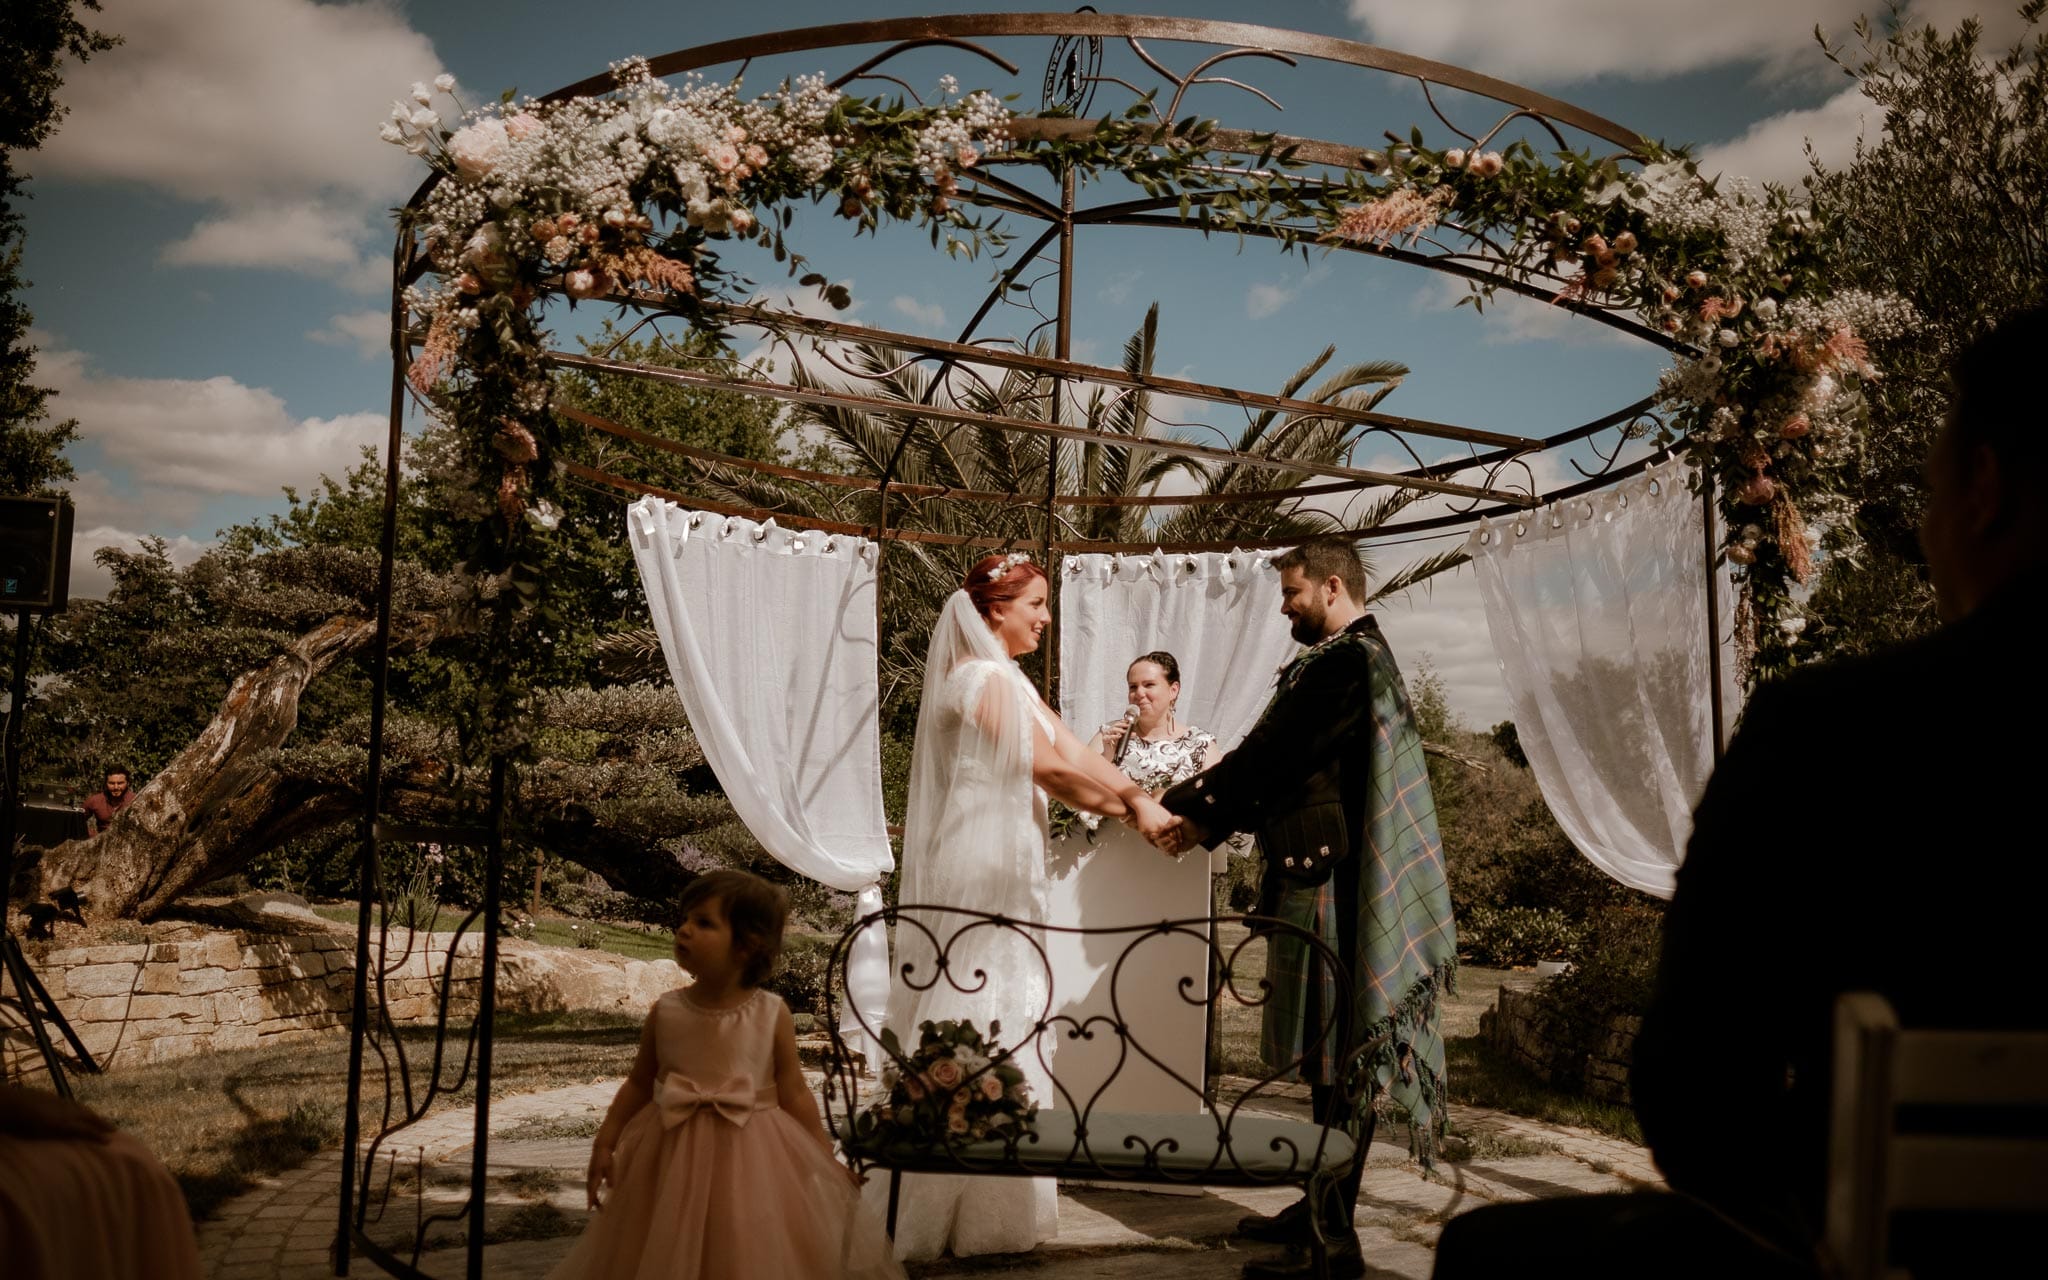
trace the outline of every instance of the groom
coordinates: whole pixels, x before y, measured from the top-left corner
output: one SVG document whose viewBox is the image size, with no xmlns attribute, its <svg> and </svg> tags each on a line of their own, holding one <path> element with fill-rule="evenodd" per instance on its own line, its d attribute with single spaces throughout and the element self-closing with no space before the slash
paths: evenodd
<svg viewBox="0 0 2048 1280">
<path fill-rule="evenodd" d="M 1299 1062 L 1318 1121 L 1348 1119 L 1345 1108 L 1359 1111 L 1360 1136 L 1354 1165 L 1323 1208 L 1333 1277 L 1362 1277 L 1365 1268 L 1352 1219 L 1374 1124 L 1373 1095 L 1381 1091 L 1411 1122 L 1418 1154 L 1428 1160 L 1442 1112 L 1443 1053 L 1436 999 L 1455 971 L 1455 936 L 1433 799 L 1409 699 L 1385 638 L 1364 607 L 1367 574 L 1354 545 L 1345 539 L 1305 542 L 1279 558 L 1281 611 L 1306 649 L 1281 671 L 1276 695 L 1244 742 L 1207 771 L 1169 790 L 1160 802 L 1180 820 L 1155 841 L 1169 853 L 1216 843 L 1238 831 L 1256 832 L 1265 862 L 1259 914 L 1285 920 L 1329 944 L 1350 976 L 1354 1004 L 1347 1044 L 1336 1045 L 1328 980 L 1299 939 L 1276 935 L 1269 940 L 1262 1052 L 1270 1068 Z M 1312 1275 L 1305 1200 L 1270 1218 L 1254 1215 L 1238 1223 L 1241 1235 L 1290 1246 L 1284 1257 L 1245 1265 L 1246 1280 Z M 1385 1034 L 1384 1044 L 1366 1059 L 1363 1079 L 1341 1080 L 1337 1069 L 1352 1047 Z"/>
</svg>

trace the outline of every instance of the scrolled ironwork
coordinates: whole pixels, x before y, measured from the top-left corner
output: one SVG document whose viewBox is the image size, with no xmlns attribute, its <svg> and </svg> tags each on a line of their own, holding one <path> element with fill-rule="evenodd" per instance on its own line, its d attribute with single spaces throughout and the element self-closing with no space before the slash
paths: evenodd
<svg viewBox="0 0 2048 1280">
<path fill-rule="evenodd" d="M 1329 1145 L 1333 1133 L 1357 1143 L 1359 1111 L 1334 1109 L 1323 1122 L 1275 1117 L 1271 1110 L 1306 1062 L 1330 1049 L 1337 1066 L 1335 1083 L 1362 1078 L 1362 1066 L 1379 1042 L 1350 1043 L 1351 976 L 1333 949 L 1309 931 L 1273 917 L 1199 917 L 1111 927 L 1056 926 L 957 907 L 906 904 L 866 915 L 840 936 L 828 964 L 826 1024 L 831 1038 L 824 1095 L 827 1119 L 857 1168 L 875 1166 L 891 1172 L 943 1172 L 995 1176 L 1048 1176 L 1206 1185 L 1297 1185 L 1312 1191 L 1345 1172 L 1354 1157 Z M 894 928 L 899 952 L 921 957 L 902 965 L 896 979 L 910 991 L 927 992 L 945 985 L 964 996 L 983 992 L 990 978 L 978 968 L 963 976 L 952 959 L 955 948 L 991 929 L 1021 941 L 1043 979 L 1043 1000 L 1028 1028 L 1006 1028 L 988 1066 L 967 1074 L 961 1089 L 1007 1062 L 1036 1061 L 1052 1088 L 1032 1126 L 976 1140 L 940 1127 L 912 1132 L 879 1121 L 871 1106 L 888 1095 L 865 1082 L 864 1070 L 879 1065 L 913 1073 L 912 1060 L 883 1046 L 892 1063 L 864 1064 L 842 1034 L 839 1000 L 847 958 L 856 940 L 869 930 Z M 1234 1078 L 1229 1088 L 1208 1088 L 1180 1071 L 1132 1025 L 1132 1011 L 1172 996 L 1205 1010 L 1221 1002 L 1258 1010 L 1274 993 L 1263 977 L 1248 991 L 1236 971 L 1247 946 L 1284 935 L 1303 945 L 1312 982 L 1329 982 L 1334 1016 L 1304 1031 L 1302 1048 L 1285 1062 L 1265 1064 L 1263 1076 Z M 1107 969 L 1108 1012 L 1063 1013 L 1046 942 L 1055 935 L 1123 942 Z M 1144 1063 L 1187 1097 L 1207 1104 L 1199 1117 L 1113 1111 L 1102 1106 L 1104 1096 L 1136 1061 Z M 1114 1061 L 1084 1095 L 1058 1069 L 1059 1045 L 1106 1040 L 1114 1044 Z M 1137 990 L 1130 970 L 1149 948 L 1171 944 L 1201 956 L 1167 985 Z M 850 1006 L 842 1012 L 876 1045 L 881 1031 Z M 1247 936 L 1228 943 L 1218 940 L 1217 925 L 1244 926 Z M 1269 1158 L 1250 1159 L 1246 1139 Z"/>
</svg>

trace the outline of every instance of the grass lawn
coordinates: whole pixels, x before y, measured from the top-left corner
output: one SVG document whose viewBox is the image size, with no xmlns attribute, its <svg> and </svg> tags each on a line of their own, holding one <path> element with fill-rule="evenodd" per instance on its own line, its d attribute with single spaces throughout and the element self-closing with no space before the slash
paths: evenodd
<svg viewBox="0 0 2048 1280">
<path fill-rule="evenodd" d="M 1632 1109 L 1563 1091 L 1541 1081 L 1493 1049 L 1477 1033 L 1479 1013 L 1493 1005 L 1506 971 L 1468 967 L 1461 971 L 1458 994 L 1444 1000 L 1443 1019 L 1447 1045 L 1448 1088 L 1452 1102 L 1506 1111 L 1545 1122 L 1584 1128 L 1640 1145 L 1644 1140 Z M 1259 1055 L 1260 1009 L 1243 1007 L 1225 995 L 1217 1010 L 1218 1044 L 1211 1050 L 1218 1072 L 1258 1077 L 1266 1072 Z M 1265 963 L 1265 942 L 1253 939 L 1237 950 L 1233 973 L 1239 993 L 1256 998 Z M 1500 1140 L 1483 1136 L 1469 1145 L 1473 1158 L 1523 1153 L 1497 1150 Z M 1219 939 L 1226 954 L 1246 937 L 1243 928 L 1225 927 Z"/>
<path fill-rule="evenodd" d="M 668 930 L 629 927 L 606 923 L 544 916 L 536 920 L 532 941 L 540 945 L 573 948 L 581 945 L 580 937 L 594 934 L 598 941 L 597 949 L 639 960 L 673 959 L 673 944 Z M 351 926 L 356 923 L 358 908 L 353 903 L 314 905 L 312 910 L 324 918 Z M 451 931 L 464 915 L 453 908 L 444 908 L 434 921 L 435 927 Z"/>
<path fill-rule="evenodd" d="M 340 1146 L 347 1085 L 348 1037 L 339 1033 L 286 1046 L 204 1054 L 73 1081 L 80 1099 L 149 1146 L 180 1181 L 195 1218 L 204 1218 L 261 1177 L 295 1167 L 315 1152 Z M 639 1021 L 593 1014 L 507 1015 L 498 1017 L 493 1057 L 493 1097 L 524 1093 L 625 1075 L 637 1047 Z M 364 1131 L 380 1122 L 383 1080 L 373 1065 L 365 1070 Z M 401 1031 L 417 1073 L 431 1050 L 431 1030 Z M 438 1097 L 433 1110 L 469 1106 L 475 1097 L 472 1087 Z"/>
</svg>

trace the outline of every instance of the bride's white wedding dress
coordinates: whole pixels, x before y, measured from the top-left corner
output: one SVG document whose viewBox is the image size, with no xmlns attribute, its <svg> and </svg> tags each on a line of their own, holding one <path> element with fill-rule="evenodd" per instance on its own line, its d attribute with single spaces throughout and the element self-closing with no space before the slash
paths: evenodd
<svg viewBox="0 0 2048 1280">
<path fill-rule="evenodd" d="M 1042 703 L 963 592 L 956 592 L 943 610 L 932 641 L 914 752 L 898 901 L 904 904 L 957 906 L 1023 920 L 1045 920 L 1047 891 L 1045 796 L 1030 781 L 1034 731 L 1054 731 Z M 896 974 L 887 1023 L 906 1045 L 914 1045 L 920 1023 L 967 1018 L 985 1033 L 999 1021 L 1001 1044 L 1013 1047 L 1047 1013 L 1051 978 L 1042 952 L 1017 929 L 973 925 L 963 918 L 935 913 L 917 916 L 948 951 L 947 975 L 935 977 L 931 940 L 908 919 L 896 928 Z M 908 1174 L 903 1180 L 895 1237 L 897 1256 L 905 1260 L 1029 1250 L 1058 1231 L 1055 1180 Z M 1057 1105 L 1048 1069 L 1057 1033 L 1049 1031 L 1036 1052 L 1027 1050 L 1015 1059 L 1041 1108 Z M 887 1205 L 887 1178 L 873 1178 L 865 1192 L 879 1213 Z"/>
</svg>

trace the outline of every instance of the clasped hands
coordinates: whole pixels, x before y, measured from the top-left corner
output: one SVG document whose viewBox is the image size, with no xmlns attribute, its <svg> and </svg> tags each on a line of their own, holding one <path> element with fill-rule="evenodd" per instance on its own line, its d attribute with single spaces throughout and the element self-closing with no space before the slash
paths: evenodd
<svg viewBox="0 0 2048 1280">
<path fill-rule="evenodd" d="M 1205 843 L 1207 832 L 1199 825 L 1167 810 L 1150 796 L 1142 796 L 1132 802 L 1131 812 L 1124 820 L 1164 854 L 1177 858 L 1194 846 Z"/>
</svg>

